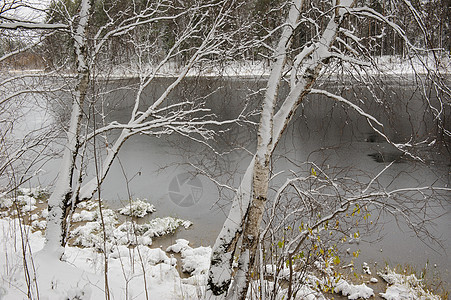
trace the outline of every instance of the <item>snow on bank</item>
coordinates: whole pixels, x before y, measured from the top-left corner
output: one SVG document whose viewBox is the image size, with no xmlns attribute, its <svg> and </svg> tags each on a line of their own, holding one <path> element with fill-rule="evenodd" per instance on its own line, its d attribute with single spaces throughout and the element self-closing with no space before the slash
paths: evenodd
<svg viewBox="0 0 451 300">
<path fill-rule="evenodd" d="M 364 283 L 359 285 L 355 285 L 348 282 L 342 279 L 340 279 L 336 285 L 334 289 L 334 291 L 348 297 L 348 299 L 352 300 L 353 299 L 361 299 L 359 298 L 367 299 L 373 296 L 374 296 L 374 292 L 372 288 L 366 286 Z"/>
<path fill-rule="evenodd" d="M 3 243 L 0 247 L 0 300 L 15 299 L 35 298 L 38 293 L 40 299 L 103 299 L 105 295 L 105 258 L 102 252 L 103 246 L 103 236 L 98 203 L 94 201 L 87 201 L 78 206 L 83 208 L 73 219 L 87 223 L 77 225 L 72 232 L 72 238 L 79 244 L 87 248 L 66 246 L 63 262 L 42 251 L 44 243 L 44 237 L 41 231 L 32 232 L 35 228 L 19 223 L 18 219 L 7 217 L 0 219 L 0 239 Z M 152 238 L 173 232 L 180 226 L 189 227 L 191 222 L 170 217 L 154 219 L 147 223 L 138 224 L 127 221 L 122 223 L 118 222 L 118 212 L 103 207 L 102 211 L 107 235 L 108 283 L 110 293 L 113 299 L 180 299 L 202 299 L 207 281 L 211 252 L 211 247 L 191 247 L 188 240 L 177 239 L 175 244 L 167 248 L 165 252 L 159 248 L 153 249 L 146 246 L 151 244 Z M 326 299 L 321 291 L 327 290 L 344 295 L 349 299 L 367 299 L 375 295 L 373 290 L 364 284 L 355 285 L 339 277 L 335 278 L 331 263 L 316 263 L 315 266 L 324 276 L 317 277 L 311 273 L 305 274 L 294 274 L 294 278 L 302 278 L 302 284 L 297 291 L 296 299 Z M 386 292 L 379 294 L 386 299 L 441 299 L 422 288 L 422 282 L 413 275 L 405 276 L 388 269 L 382 273 L 378 273 L 388 284 Z M 269 297 L 276 290 L 275 300 L 285 299 L 288 291 L 281 286 L 274 287 L 274 282 L 267 280 L 251 282 L 248 299 L 256 299 L 261 290 Z M 21 202 L 24 206 L 41 202 L 34 193 L 21 193 Z M 40 212 L 28 212 L 30 221 L 37 222 L 49 213 L 45 209 Z M 276 273 L 277 266 L 267 265 L 265 269 L 268 274 Z M 279 274 L 286 278 L 289 274 L 288 268 L 283 267 Z M 4 208 L 9 199 L 3 195 L 0 200 Z M 179 270 L 189 274 L 189 278 L 180 278 Z M 181 258 L 178 262 L 171 253 L 180 253 Z"/>
<path fill-rule="evenodd" d="M 26 299 L 29 291 L 34 300 L 39 292 L 39 299 L 105 299 L 104 255 L 93 248 L 65 247 L 64 261 L 60 261 L 46 253 L 40 251 L 44 244 L 44 237 L 40 231 L 32 232 L 31 227 L 20 224 L 17 219 L 5 218 L 0 220 L 0 238 L 2 242 L 0 254 L 0 299 Z M 111 251 L 107 253 L 108 261 L 108 286 L 112 299 L 146 299 L 146 293 L 149 299 L 202 299 L 205 292 L 211 252 L 211 247 L 190 247 L 188 240 L 178 239 L 175 244 L 166 249 L 167 253 L 159 248 L 153 249 L 143 245 L 128 247 L 124 245 L 112 245 Z M 388 271 L 378 274 L 390 284 L 386 292 L 380 295 L 386 299 L 429 299 L 434 300 L 440 298 L 420 289 L 420 282 L 414 275 L 406 276 Z M 331 277 L 320 279 L 311 274 L 307 274 L 305 283 L 297 291 L 296 299 L 321 300 L 327 298 L 314 286 L 335 282 Z M 352 285 L 341 278 L 335 285 L 334 291 L 347 295 L 348 299 L 367 298 L 373 291 L 364 285 Z M 269 296 L 274 290 L 274 283 L 268 280 L 253 282 L 249 291 L 249 300 L 257 298 L 255 293 L 262 290 Z M 180 267 L 183 271 L 190 273 L 190 277 L 181 279 L 178 269 L 178 260 L 172 256 L 170 252 L 181 253 Z M 279 300 L 286 299 L 287 291 L 279 285 L 276 290 L 277 295 L 273 298 Z M 25 249 L 25 261 L 22 249 Z M 31 284 L 27 287 L 27 278 Z M 25 276 L 27 269 L 29 277 Z M 23 268 L 26 261 L 27 268 Z M 272 265 L 269 269 L 276 269 Z"/>
<path fill-rule="evenodd" d="M 424 289 L 422 280 L 418 279 L 414 274 L 409 275 L 405 275 L 397 273 L 393 270 L 387 267 L 384 272 L 378 272 L 378 275 L 384 279 L 388 284 L 387 289 L 385 293 L 380 293 L 381 297 L 388 300 L 401 300 L 405 299 L 426 300 L 440 300 L 440 297 L 433 294 L 427 290 Z"/>
<path fill-rule="evenodd" d="M 31 281 L 30 292 L 34 299 L 39 292 L 39 299 L 101 299 L 105 298 L 104 289 L 105 285 L 103 255 L 92 248 L 65 247 L 64 263 L 40 251 L 44 243 L 44 238 L 40 232 L 31 233 L 31 228 L 23 225 L 22 229 L 27 253 L 27 264 Z M 146 292 L 150 299 L 197 299 L 202 291 L 198 287 L 182 281 L 176 268 L 176 260 L 167 256 L 161 249 L 153 249 L 140 245 L 134 248 L 128 248 L 124 246 L 115 246 L 108 258 L 108 284 L 110 292 L 114 299 L 146 299 Z M 22 255 L 22 241 L 18 221 L 11 219 L 0 219 L 0 239 L 4 242 L 2 246 L 3 253 L 0 258 L 0 299 L 23 299 L 27 297 L 28 289 L 25 278 Z"/>
<path fill-rule="evenodd" d="M 172 217 L 158 218 L 153 219 L 146 223 L 140 224 L 131 221 L 127 221 L 120 223 L 118 220 L 118 215 L 113 209 L 102 208 L 102 216 L 97 203 L 93 201 L 88 201 L 81 206 L 85 209 L 92 209 L 90 210 L 83 210 L 78 213 L 74 213 L 72 218 L 73 222 L 87 222 L 84 224 L 75 226 L 70 234 L 71 240 L 73 244 L 85 247 L 93 247 L 97 249 L 103 249 L 103 228 L 105 228 L 105 235 L 109 249 L 114 245 L 144 245 L 148 246 L 152 244 L 152 238 L 161 236 L 175 232 L 181 226 L 186 229 L 192 225 L 192 222 Z M 119 213 L 138 217 L 142 217 L 146 215 L 148 211 L 155 211 L 154 206 L 148 203 L 138 199 L 133 201 L 131 205 L 120 209 Z"/>
<path fill-rule="evenodd" d="M 432 55 L 428 56 L 423 56 L 407 58 L 403 58 L 399 56 L 390 56 L 386 55 L 388 56 L 374 57 L 375 62 L 380 70 L 386 74 L 400 75 L 407 74 L 425 74 L 429 73 L 429 70 L 434 70 L 437 68 L 440 73 L 446 74 L 450 74 L 451 70 L 451 62 L 449 58 L 445 56 L 436 58 Z"/>
<path fill-rule="evenodd" d="M 314 273 L 322 273 L 322 276 L 318 277 L 312 272 L 303 273 L 304 271 L 301 265 L 306 261 L 304 259 L 300 266 L 294 264 L 292 268 L 294 270 L 292 275 L 293 278 L 297 278 L 304 283 L 302 287 L 299 295 L 303 295 L 298 299 L 326 299 L 318 290 L 318 286 L 321 291 L 332 291 L 335 293 L 345 296 L 350 300 L 357 299 L 368 299 L 374 295 L 374 290 L 364 284 L 356 285 L 340 277 L 337 278 L 332 266 L 333 266 L 332 260 L 329 264 L 317 262 L 314 264 L 318 272 Z M 267 275 L 273 276 L 276 274 L 282 279 L 289 280 L 290 274 L 290 270 L 286 264 L 280 270 L 277 266 L 268 264 L 265 268 Z M 284 295 L 288 292 L 285 290 L 280 290 L 280 296 Z M 297 269 L 302 270 L 299 272 L 295 270 Z"/>
<path fill-rule="evenodd" d="M 280 286 L 274 287 L 274 283 L 265 279 L 263 283 L 257 282 L 253 282 L 250 287 L 248 292 L 247 299 L 263 299 L 257 296 L 263 291 L 265 295 L 266 299 L 284 300 L 288 298 L 288 288 L 283 289 Z M 327 298 L 320 292 L 313 289 L 308 285 L 303 285 L 296 288 L 296 292 L 291 299 L 296 300 L 326 300 Z M 274 297 L 274 290 L 276 294 Z"/>
<path fill-rule="evenodd" d="M 374 72 L 382 72 L 388 75 L 401 75 L 426 74 L 437 67 L 439 72 L 443 74 L 450 74 L 451 70 L 451 62 L 447 56 L 439 58 L 438 63 L 433 56 L 426 56 L 406 58 L 398 56 L 381 56 L 377 57 L 373 57 L 374 63 L 379 69 L 368 69 L 369 73 Z M 270 66 L 268 61 L 258 61 L 245 60 L 230 63 L 204 62 L 192 68 L 185 77 L 216 77 L 220 76 L 229 77 L 255 77 L 268 76 L 270 72 Z M 180 72 L 183 67 L 173 62 L 168 62 L 158 69 L 151 65 L 139 66 L 134 63 L 125 63 L 112 66 L 108 66 L 109 69 L 96 75 L 97 78 L 109 78 L 114 79 L 137 78 L 144 73 L 154 74 L 158 77 L 174 77 L 179 76 Z M 26 74 L 45 74 L 45 70 L 10 70 L 9 73 Z M 326 70 L 328 75 L 334 75 L 330 73 L 340 68 L 335 68 L 332 62 L 331 68 Z M 73 77 L 77 75 L 69 70 L 61 76 Z M 345 65 L 347 63 L 340 62 L 338 63 Z M 350 65 L 349 70 L 354 70 Z M 289 76 L 290 72 L 286 74 Z"/>
</svg>

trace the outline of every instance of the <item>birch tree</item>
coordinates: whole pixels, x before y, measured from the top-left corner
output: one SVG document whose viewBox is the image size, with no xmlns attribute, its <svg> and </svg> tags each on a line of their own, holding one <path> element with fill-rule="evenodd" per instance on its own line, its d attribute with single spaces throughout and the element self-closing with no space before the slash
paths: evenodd
<svg viewBox="0 0 451 300">
<path fill-rule="evenodd" d="M 364 110 L 362 102 L 353 102 L 343 96 L 343 90 L 349 89 L 336 72 L 338 66 L 351 79 L 369 86 L 374 79 L 369 70 L 375 65 L 371 52 L 349 20 L 353 18 L 386 25 L 396 32 L 404 41 L 411 53 L 428 56 L 427 43 L 415 45 L 410 42 L 402 28 L 394 21 L 394 16 L 386 16 L 357 1 L 332 1 L 328 3 L 319 3 L 299 0 L 287 3 L 287 19 L 279 28 L 279 41 L 272 51 L 272 63 L 262 106 L 257 139 L 258 143 L 253 159 L 249 165 L 237 190 L 228 216 L 213 248 L 208 283 L 207 298 L 246 299 L 253 272 L 257 273 L 258 269 L 255 263 L 261 236 L 261 224 L 263 215 L 268 205 L 268 186 L 271 176 L 271 163 L 273 154 L 290 121 L 308 94 L 319 94 L 344 105 L 357 114 L 367 119 L 369 126 L 387 142 L 406 155 L 414 159 L 423 160 L 413 152 L 413 135 L 410 141 L 395 143 L 391 139 L 385 125 L 374 116 Z M 304 240 L 309 231 L 341 215 L 349 209 L 351 203 L 355 203 L 360 197 L 373 199 L 387 194 L 374 194 L 365 196 L 369 189 L 359 190 L 360 195 L 343 200 L 326 216 L 317 220 L 290 242 L 286 252 L 293 256 L 298 247 L 292 245 Z M 329 76 L 345 88 L 337 88 L 341 95 L 325 89 L 318 82 L 319 78 Z M 443 98 L 439 98 L 439 106 L 449 111 L 449 89 L 445 85 L 432 83 L 436 88 L 441 89 Z M 293 44 L 296 36 L 309 27 L 313 31 L 312 38 L 304 44 Z M 417 19 L 417 26 L 423 28 L 418 14 L 409 2 L 405 1 L 397 4 L 406 6 Z M 279 90 L 283 84 L 288 85 L 289 90 L 286 96 L 280 97 Z M 439 118 L 438 126 L 449 139 L 449 134 L 443 126 L 444 119 Z M 434 70 L 435 78 L 443 78 L 437 68 L 433 67 L 427 70 Z M 235 256 L 238 256 L 238 265 L 235 272 L 232 267 Z M 307 191 L 301 189 L 297 189 L 300 196 Z M 429 111 L 437 111 L 434 103 Z M 374 93 L 372 101 L 379 102 Z M 377 179 L 369 180 L 369 187 Z M 300 210 L 305 214 L 310 210 Z M 289 298 L 294 296 L 291 290 Z M 266 49 L 272 47 L 265 44 Z M 241 242 L 241 248 L 236 247 Z"/>
<path fill-rule="evenodd" d="M 214 127 L 246 120 L 242 115 L 233 120 L 218 120 L 202 103 L 190 100 L 168 101 L 168 97 L 178 84 L 199 64 L 215 57 L 227 57 L 239 47 L 233 46 L 234 38 L 238 31 L 236 27 L 230 25 L 233 13 L 240 5 L 234 1 L 200 1 L 184 5 L 180 2 L 162 0 L 143 3 L 135 3 L 113 14 L 115 1 L 110 8 L 106 4 L 100 5 L 106 21 L 97 25 L 94 21 L 98 8 L 95 1 L 81 0 L 73 16 L 63 2 L 55 7 L 64 22 L 55 22 L 50 19 L 43 23 L 26 22 L 17 20 L 0 25 L 4 30 L 39 30 L 63 35 L 72 42 L 76 69 L 74 83 L 69 82 L 67 87 L 71 92 L 70 118 L 65 129 L 65 146 L 57 181 L 49 200 L 49 213 L 46 234 L 46 250 L 55 253 L 55 257 L 61 256 L 69 226 L 70 212 L 80 200 L 92 197 L 105 178 L 121 147 L 128 138 L 137 134 L 158 135 L 177 133 L 204 143 L 214 136 Z M 132 89 L 134 101 L 128 122 L 107 121 L 102 105 L 98 100 L 102 97 L 106 98 L 112 93 L 110 87 L 98 94 L 91 92 L 99 88 L 98 80 L 104 80 L 111 68 L 103 62 L 108 59 L 109 41 L 113 38 L 123 38 L 136 55 L 126 69 L 139 79 L 137 87 Z M 173 80 L 157 98 L 144 102 L 143 92 L 159 75 L 166 68 L 183 55 L 185 62 L 173 76 Z M 181 26 L 175 34 L 175 41 L 164 52 L 152 39 L 164 23 L 179 22 Z M 99 157 L 104 157 L 95 178 L 87 178 L 83 170 L 87 162 L 86 152 L 95 144 L 95 139 L 102 140 L 103 148 L 97 147 L 90 151 L 98 152 Z M 108 135 L 116 130 L 120 135 Z M 63 64 L 70 64 L 70 60 L 65 60 Z"/>
</svg>

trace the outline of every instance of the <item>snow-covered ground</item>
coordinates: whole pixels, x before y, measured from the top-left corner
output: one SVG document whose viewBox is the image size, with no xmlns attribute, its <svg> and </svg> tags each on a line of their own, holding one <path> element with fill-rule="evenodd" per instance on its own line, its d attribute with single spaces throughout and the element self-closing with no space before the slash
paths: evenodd
<svg viewBox="0 0 451 300">
<path fill-rule="evenodd" d="M 173 218 L 155 218 L 147 223 L 139 224 L 128 221 L 118 222 L 118 212 L 107 208 L 102 208 L 104 222 L 107 234 L 107 242 L 103 244 L 98 202 L 90 201 L 82 203 L 73 217 L 74 228 L 70 245 L 66 246 L 63 261 L 58 260 L 52 253 L 42 252 L 45 240 L 42 230 L 45 226 L 44 218 L 47 213 L 39 189 L 22 190 L 16 201 L 22 213 L 30 215 L 24 221 L 33 225 L 25 225 L 11 213 L 14 201 L 4 195 L 0 195 L 0 207 L 2 214 L 0 221 L 0 238 L 2 242 L 0 254 L 0 299 L 103 299 L 107 289 L 112 299 L 202 299 L 204 295 L 210 261 L 211 247 L 191 247 L 188 240 L 180 239 L 166 249 L 150 247 L 152 238 L 171 233 L 180 226 L 189 227 L 191 222 Z M 326 275 L 318 277 L 313 274 L 302 275 L 305 283 L 297 293 L 296 299 L 327 299 L 333 296 L 330 291 L 341 294 L 349 299 L 367 299 L 375 296 L 371 285 L 379 281 L 373 277 L 366 283 L 354 284 L 341 277 L 335 277 L 331 264 L 316 263 L 316 267 Z M 386 299 L 441 299 L 422 289 L 422 282 L 413 275 L 401 275 L 387 269 L 377 275 L 388 283 L 386 292 L 379 295 Z M 128 206 L 130 211 L 151 213 L 156 209 L 146 201 L 136 200 Z M 250 293 L 263 287 L 268 293 L 274 290 L 272 281 L 265 280 L 262 282 L 253 282 L 248 299 L 257 299 Z M 288 290 L 279 288 L 276 299 L 285 299 Z M 275 271 L 276 267 L 268 264 L 265 268 L 268 275 Z M 366 274 L 371 275 L 370 267 L 363 265 Z M 289 270 L 281 270 L 282 276 L 289 276 Z M 100 251 L 107 247 L 106 256 Z M 119 212 L 127 212 L 126 208 L 121 208 Z M 40 226 L 33 222 L 40 222 Z"/>
<path fill-rule="evenodd" d="M 18 220 L 2 219 L 0 223 L 0 238 L 3 242 L 3 254 L 0 260 L 1 271 L 0 280 L 0 299 L 26 299 L 29 289 L 33 299 L 46 299 L 103 299 L 105 295 L 105 271 L 104 256 L 94 248 L 66 247 L 64 261 L 59 261 L 41 250 L 44 244 L 44 237 L 40 231 L 32 233 L 29 226 L 22 227 L 22 231 L 27 234 L 24 240 L 27 260 L 27 267 L 25 271 L 22 249 L 22 243 Z M 149 299 L 197 299 L 202 293 L 201 286 L 192 284 L 193 280 L 187 280 L 180 277 L 176 260 L 159 248 L 154 249 L 141 245 L 132 248 L 122 245 L 118 245 L 113 247 L 108 255 L 108 287 L 112 299 L 146 299 L 146 292 Z"/>
<path fill-rule="evenodd" d="M 105 297 L 105 257 L 100 250 L 104 248 L 99 206 L 97 201 L 83 202 L 74 214 L 72 219 L 74 228 L 71 233 L 70 246 L 66 246 L 62 261 L 42 251 L 45 240 L 41 227 L 33 225 L 24 225 L 13 213 L 16 202 L 22 213 L 31 212 L 33 217 L 27 218 L 24 222 L 33 219 L 42 223 L 47 210 L 36 212 L 38 200 L 34 198 L 36 190 L 22 190 L 16 201 L 0 194 L 0 207 L 2 214 L 0 221 L 0 239 L 2 243 L 2 250 L 0 256 L 0 299 L 101 299 Z M 204 284 L 199 284 L 197 278 L 202 275 L 204 279 L 209 266 L 210 247 L 191 248 L 186 241 L 182 260 L 179 265 L 173 255 L 158 248 L 153 249 L 147 246 L 152 244 L 152 238 L 172 233 L 180 226 L 189 227 L 192 222 L 170 217 L 153 219 L 146 223 L 138 224 L 127 221 L 119 223 L 118 214 L 142 216 L 155 211 L 154 206 L 143 200 L 134 200 L 117 212 L 107 208 L 102 208 L 103 221 L 106 229 L 108 261 L 107 265 L 108 289 L 112 299 L 197 299 L 203 292 Z M 180 275 L 180 268 L 193 275 L 183 280 Z"/>
</svg>

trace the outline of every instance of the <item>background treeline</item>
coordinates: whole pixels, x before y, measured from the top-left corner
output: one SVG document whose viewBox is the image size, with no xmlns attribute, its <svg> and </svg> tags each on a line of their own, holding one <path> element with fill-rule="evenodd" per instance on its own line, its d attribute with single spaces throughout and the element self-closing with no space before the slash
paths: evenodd
<svg viewBox="0 0 451 300">
<path fill-rule="evenodd" d="M 234 6 L 234 14 L 229 24 L 220 30 L 227 31 L 239 29 L 239 33 L 233 36 L 234 40 L 226 42 L 224 47 L 236 47 L 233 57 L 227 57 L 236 60 L 269 60 L 278 37 L 278 29 L 282 24 L 288 6 L 286 0 L 240 0 L 230 1 L 229 5 Z M 450 26 L 450 8 L 451 0 L 411 0 L 411 4 L 422 16 L 423 23 L 419 24 L 407 5 L 403 5 L 403 0 L 359 0 L 359 7 L 363 5 L 375 10 L 389 20 L 403 25 L 402 29 L 410 41 L 419 48 L 443 50 L 449 53 L 451 49 L 449 36 Z M 118 64 L 133 62 L 136 58 L 136 48 L 130 43 L 145 43 L 153 45 L 152 55 L 147 54 L 149 63 L 165 55 L 184 32 L 189 22 L 194 22 L 190 14 L 183 14 L 175 18 L 144 24 L 132 32 L 110 37 L 106 49 L 100 54 L 105 63 Z M 154 12 L 155 16 L 176 15 L 193 7 L 204 5 L 203 13 L 212 16 L 216 15 L 209 10 L 219 10 L 222 6 L 207 6 L 215 1 L 207 0 L 164 1 L 150 0 L 94 0 L 95 12 L 89 26 L 91 33 L 87 35 L 92 43 L 103 36 L 93 36 L 102 27 L 108 28 L 112 20 L 117 24 L 139 12 L 145 7 Z M 407 53 L 406 41 L 389 26 L 375 19 L 351 16 L 345 20 L 354 31 L 353 35 L 361 37 L 360 46 L 365 48 L 371 56 L 393 55 L 406 57 Z M 74 68 L 73 41 L 63 29 L 55 34 L 45 38 L 40 47 L 34 49 L 34 58 L 30 58 L 36 66 L 44 65 L 48 67 L 65 65 L 70 68 Z M 297 28 L 293 37 L 293 44 L 299 48 L 315 40 L 328 22 L 327 11 L 331 9 L 331 1 L 308 0 L 303 8 L 301 24 Z M 75 16 L 81 0 L 52 0 L 46 12 L 46 23 L 62 23 L 71 26 L 77 21 Z M 200 31 L 197 36 L 181 43 L 179 54 L 172 60 L 178 65 L 182 65 L 203 39 Z M 20 47 L 24 42 L 4 37 L 0 39 L 0 56 Z M 23 67 L 23 63 L 15 60 L 15 67 Z M 350 38 L 343 34 L 342 38 L 346 41 Z M 231 51 L 223 51 L 230 56 Z M 205 24 L 206 28 L 211 24 Z"/>
</svg>

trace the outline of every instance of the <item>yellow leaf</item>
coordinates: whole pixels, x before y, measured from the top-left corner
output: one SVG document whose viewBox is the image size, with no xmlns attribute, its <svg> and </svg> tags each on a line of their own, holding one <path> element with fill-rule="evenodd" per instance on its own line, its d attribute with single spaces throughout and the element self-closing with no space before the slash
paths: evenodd
<svg viewBox="0 0 451 300">
<path fill-rule="evenodd" d="M 317 173 L 313 167 L 311 169 L 311 174 L 316 177 L 317 175 Z"/>
</svg>

